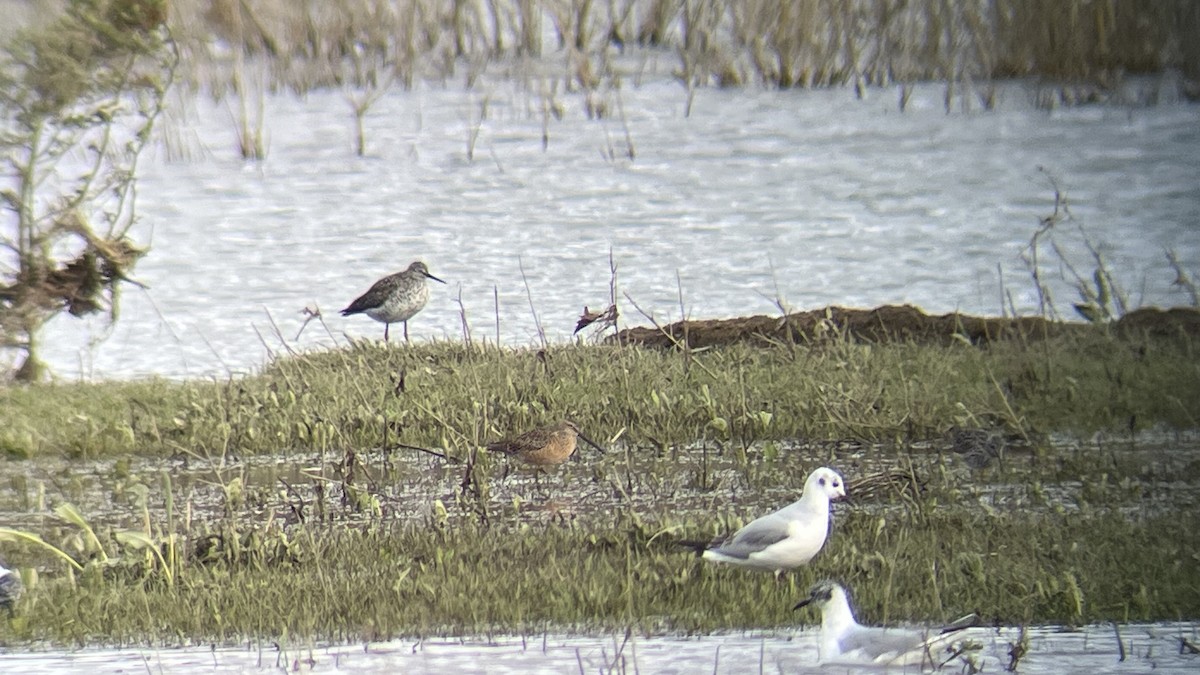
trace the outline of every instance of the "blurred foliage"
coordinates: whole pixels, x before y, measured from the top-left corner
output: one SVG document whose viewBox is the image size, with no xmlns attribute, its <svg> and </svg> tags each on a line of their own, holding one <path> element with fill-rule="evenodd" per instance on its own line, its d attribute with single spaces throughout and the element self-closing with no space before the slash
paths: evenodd
<svg viewBox="0 0 1200 675">
<path fill-rule="evenodd" d="M 110 321 L 117 320 L 119 288 L 144 252 L 126 236 L 135 222 L 136 163 L 164 103 L 178 59 L 163 23 L 166 17 L 166 0 L 71 0 L 58 16 L 17 34 L 8 42 L 0 64 L 0 110 L 6 122 L 0 136 L 0 164 L 7 189 L 2 192 L 0 240 L 6 250 L 0 282 L 0 345 L 24 351 L 27 357 L 15 377 L 36 382 L 44 376 L 38 356 L 38 335 L 47 321 L 64 311 L 78 317 L 107 310 Z"/>
</svg>

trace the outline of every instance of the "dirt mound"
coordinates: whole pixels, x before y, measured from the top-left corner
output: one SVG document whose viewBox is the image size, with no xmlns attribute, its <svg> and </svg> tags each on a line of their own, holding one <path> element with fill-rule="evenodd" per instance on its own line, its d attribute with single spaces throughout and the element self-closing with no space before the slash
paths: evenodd
<svg viewBox="0 0 1200 675">
<path fill-rule="evenodd" d="M 1004 318 L 985 318 L 956 313 L 932 316 L 911 305 L 885 306 L 867 310 L 833 307 L 781 316 L 755 316 L 729 319 L 686 321 L 659 327 L 632 327 L 607 338 L 608 342 L 668 348 L 686 344 L 692 348 L 725 345 L 741 342 L 765 345 L 776 343 L 804 343 L 842 336 L 868 342 L 911 341 L 926 344 L 944 344 L 966 340 L 973 344 L 984 344 L 1001 340 L 1040 340 L 1060 335 L 1107 329 L 1123 336 L 1147 336 L 1159 338 L 1200 336 L 1200 311 L 1189 308 L 1160 309 L 1148 308 L 1135 310 L 1113 323 L 1101 325 L 1052 321 L 1038 317 Z"/>
</svg>

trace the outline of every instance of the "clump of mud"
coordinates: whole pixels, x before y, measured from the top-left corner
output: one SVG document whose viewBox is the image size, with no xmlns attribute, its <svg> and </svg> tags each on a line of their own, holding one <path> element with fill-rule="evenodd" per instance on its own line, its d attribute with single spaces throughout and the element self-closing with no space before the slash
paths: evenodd
<svg viewBox="0 0 1200 675">
<path fill-rule="evenodd" d="M 756 316 L 727 319 L 683 321 L 660 327 L 635 327 L 626 329 L 608 338 L 608 342 L 666 348 L 686 346 L 696 348 L 743 343 L 766 345 L 784 343 L 809 343 L 832 338 L 846 338 L 875 343 L 902 341 L 924 344 L 947 344 L 963 340 L 979 345 L 1005 340 L 1032 341 L 1099 330 L 1109 330 L 1121 337 L 1194 338 L 1200 335 L 1200 311 L 1190 308 L 1157 309 L 1145 308 L 1130 312 L 1117 321 L 1105 324 L 1089 324 L 1047 320 L 1041 317 L 987 318 L 955 313 L 932 316 L 911 305 L 890 305 L 867 310 L 833 307 L 779 316 Z"/>
</svg>

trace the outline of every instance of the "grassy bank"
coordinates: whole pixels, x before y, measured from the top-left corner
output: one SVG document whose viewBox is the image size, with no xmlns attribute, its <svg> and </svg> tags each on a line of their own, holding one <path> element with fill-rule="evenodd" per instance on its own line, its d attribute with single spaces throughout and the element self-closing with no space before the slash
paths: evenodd
<svg viewBox="0 0 1200 675">
<path fill-rule="evenodd" d="M 47 453 L 91 458 L 127 454 L 246 454 L 374 448 L 395 442 L 439 448 L 458 458 L 496 438 L 566 416 L 577 420 L 591 436 L 662 448 L 707 439 L 744 445 L 761 440 L 802 439 L 904 440 L 936 437 L 952 426 L 1002 426 L 1017 434 L 1200 426 L 1200 372 L 1192 343 L 1185 339 L 1114 339 L 1099 328 L 1093 333 L 1026 344 L 1011 342 L 980 348 L 968 345 L 862 344 L 834 337 L 811 345 L 763 349 L 735 346 L 685 354 L 641 348 L 558 346 L 543 352 L 436 343 L 401 348 L 363 341 L 350 349 L 281 358 L 256 375 L 227 382 L 178 382 L 158 381 L 42 385 L 0 389 L 0 454 L 31 458 Z"/>
<path fill-rule="evenodd" d="M 441 343 L 402 347 L 363 342 L 344 350 L 281 358 L 253 376 L 229 382 L 133 382 L 42 385 L 0 388 L 0 527 L 0 549 L 31 586 L 14 620 L 0 620 L 0 643 L 39 638 L 64 643 L 272 638 L 358 640 L 452 632 L 594 630 L 631 626 L 649 632 L 784 626 L 816 619 L 789 611 L 813 580 L 829 576 L 850 584 L 865 621 L 939 620 L 972 611 L 1004 623 L 1166 620 L 1200 617 L 1196 448 L 1168 441 L 1149 446 L 1129 430 L 1197 427 L 1200 375 L 1189 339 L 1116 338 L 1097 330 L 1028 344 L 862 344 L 838 336 L 804 345 L 734 346 L 687 352 L 608 346 L 560 346 L 543 353 Z M 780 585 L 768 576 L 708 565 L 671 544 L 728 530 L 796 498 L 807 472 L 823 463 L 838 468 L 848 480 L 853 501 L 837 506 L 831 542 L 812 564 Z M 566 415 L 610 450 L 588 453 L 537 480 L 478 450 L 486 442 Z M 1007 437 L 1007 449 L 984 469 L 964 462 L 945 433 L 952 426 L 993 428 Z M 1051 431 L 1098 437 L 1100 442 L 1061 444 L 1045 440 Z M 471 464 L 445 461 L 400 444 L 435 448 Z M 76 561 L 76 566 L 15 531 L 38 536 Z"/>
</svg>

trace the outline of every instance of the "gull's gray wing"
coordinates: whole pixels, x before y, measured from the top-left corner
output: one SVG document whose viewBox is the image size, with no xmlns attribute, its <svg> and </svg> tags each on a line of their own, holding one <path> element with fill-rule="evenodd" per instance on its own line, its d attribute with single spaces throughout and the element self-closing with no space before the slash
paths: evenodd
<svg viewBox="0 0 1200 675">
<path fill-rule="evenodd" d="M 925 643 L 928 636 L 925 631 L 895 628 L 887 628 L 856 626 L 839 639 L 839 648 L 842 654 L 856 652 L 872 660 L 885 655 L 896 655 L 921 648 Z"/>
<path fill-rule="evenodd" d="M 773 513 L 759 518 L 740 529 L 733 536 L 713 549 L 722 554 L 743 559 L 787 538 L 789 521 L 777 513 Z"/>
<path fill-rule="evenodd" d="M 975 613 L 970 613 L 945 625 L 940 628 L 939 632 L 945 634 L 970 628 L 981 626 L 982 622 L 981 618 Z"/>
</svg>

